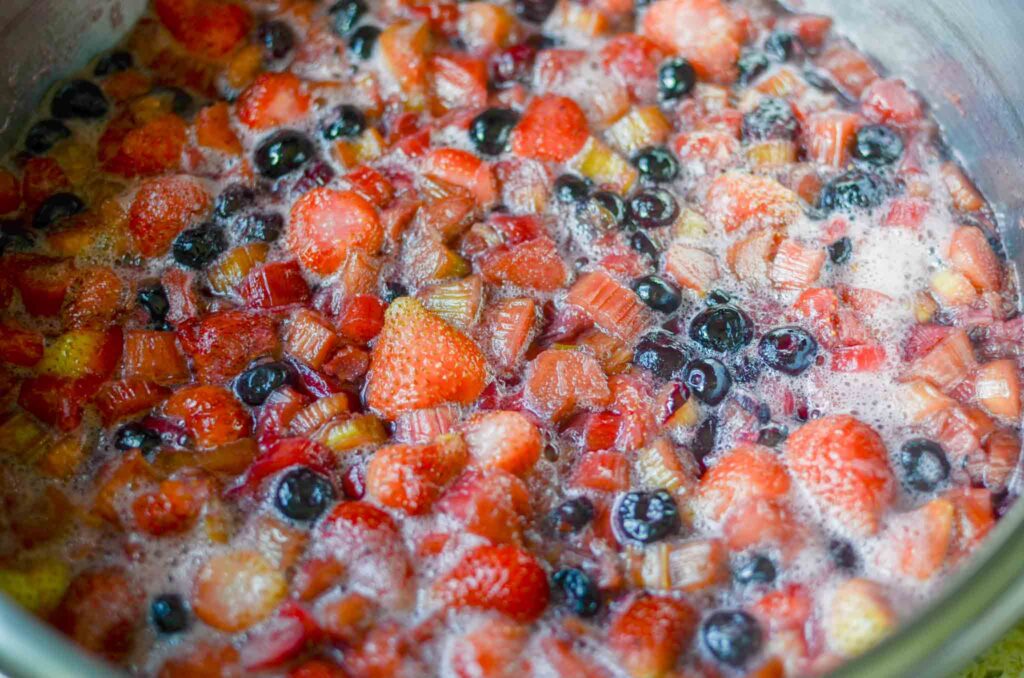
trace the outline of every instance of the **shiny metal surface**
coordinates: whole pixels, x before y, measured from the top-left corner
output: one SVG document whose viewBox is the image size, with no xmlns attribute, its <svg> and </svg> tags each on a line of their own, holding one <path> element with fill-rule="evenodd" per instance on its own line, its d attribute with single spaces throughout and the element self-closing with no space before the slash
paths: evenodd
<svg viewBox="0 0 1024 678">
<path fill-rule="evenodd" d="M 1024 264 L 1024 142 L 1024 79 L 1018 75 L 1024 26 L 1024 3 L 1018 0 L 798 0 L 789 6 L 835 15 L 840 29 L 889 69 L 905 78 L 925 95 L 958 156 L 996 208 L 1010 258 Z M 949 582 L 944 594 L 880 647 L 837 671 L 836 678 L 942 677 L 957 670 L 1004 633 L 1024 612 L 1024 502 L 1020 502 L 998 527 L 973 563 Z M 0 150 L 16 143 L 23 122 L 55 78 L 84 64 L 90 56 L 109 46 L 128 29 L 141 11 L 145 0 L 0 0 Z M 52 632 L 0 598 L 0 674 L 15 678 L 88 678 L 114 675 L 114 671 L 88 658 Z"/>
</svg>

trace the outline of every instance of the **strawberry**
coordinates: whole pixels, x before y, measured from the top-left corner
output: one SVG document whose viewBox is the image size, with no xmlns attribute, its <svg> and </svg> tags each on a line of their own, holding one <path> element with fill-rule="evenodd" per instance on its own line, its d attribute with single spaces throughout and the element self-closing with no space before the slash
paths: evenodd
<svg viewBox="0 0 1024 678">
<path fill-rule="evenodd" d="M 879 371 L 884 366 L 887 355 L 884 347 L 880 344 L 864 344 L 864 345 L 836 347 L 832 352 L 830 367 L 833 372 L 872 372 Z"/>
<path fill-rule="evenodd" d="M 279 346 L 275 322 L 269 317 L 248 312 L 231 310 L 218 312 L 183 322 L 178 328 L 178 339 L 183 349 L 192 359 L 194 369 L 199 380 L 208 383 L 220 383 L 236 375 L 246 368 L 255 358 L 276 352 Z"/>
<path fill-rule="evenodd" d="M 774 179 L 732 171 L 721 175 L 713 181 L 706 195 L 707 214 L 712 223 L 728 232 L 749 228 L 765 228 L 784 229 L 800 216 L 801 211 L 798 196 Z"/>
<path fill-rule="evenodd" d="M 499 543 L 508 542 L 517 543 L 524 525 L 524 519 L 531 514 L 530 495 L 526 485 L 514 475 L 499 469 L 466 471 L 444 494 L 437 504 L 438 511 L 452 517 L 467 531 Z"/>
<path fill-rule="evenodd" d="M 573 472 L 570 482 L 572 486 L 603 492 L 619 492 L 628 490 L 630 486 L 630 463 L 628 458 L 619 452 L 611 451 L 593 451 L 585 454 L 580 458 Z"/>
<path fill-rule="evenodd" d="M 128 227 L 140 252 L 148 258 L 166 253 L 175 237 L 183 230 L 206 214 L 211 204 L 211 197 L 199 181 L 189 177 L 173 175 L 146 180 L 139 188 L 130 206 Z"/>
<path fill-rule="evenodd" d="M 474 109 L 484 106 L 487 99 L 487 67 L 484 60 L 457 53 L 442 55 L 434 55 L 430 61 L 430 74 L 434 98 L 442 109 L 449 110 L 462 107 Z"/>
<path fill-rule="evenodd" d="M 260 131 L 294 122 L 304 117 L 310 106 L 310 98 L 302 81 L 291 73 L 266 72 L 259 75 L 247 89 L 240 94 L 236 107 L 236 113 L 240 122 L 252 130 Z"/>
<path fill-rule="evenodd" d="M 473 608 L 498 612 L 516 621 L 529 622 L 538 618 L 547 607 L 549 596 L 549 587 L 546 573 L 530 553 L 512 545 L 480 546 L 466 554 L 456 565 L 435 584 L 434 590 L 437 597 L 449 608 Z"/>
<path fill-rule="evenodd" d="M 281 606 L 276 613 L 261 630 L 249 635 L 240 651 L 240 661 L 247 670 L 264 670 L 280 666 L 300 653 L 310 641 L 316 640 L 320 634 L 316 621 L 310 612 L 294 601 L 288 601 Z"/>
<path fill-rule="evenodd" d="M 427 56 L 430 40 L 430 31 L 429 24 L 425 22 L 415 22 L 397 21 L 390 24 L 379 36 L 378 43 L 383 63 L 398 82 L 402 98 L 409 104 L 415 106 L 422 104 L 427 84 L 429 62 Z"/>
<path fill-rule="evenodd" d="M 690 247 L 679 241 L 672 243 L 665 255 L 665 270 L 681 287 L 694 290 L 699 294 L 704 294 L 710 286 L 719 276 L 717 260 L 713 255 L 699 249 Z"/>
<path fill-rule="evenodd" d="M 283 573 L 257 551 L 233 550 L 217 554 L 206 560 L 195 575 L 191 599 L 192 607 L 199 619 L 217 629 L 229 632 L 242 631 L 267 618 L 287 594 L 287 582 Z"/>
<path fill-rule="evenodd" d="M 376 206 L 382 208 L 388 205 L 395 196 L 395 187 L 386 177 L 376 170 L 366 165 L 360 165 L 349 171 L 344 177 L 354 190 Z"/>
<path fill-rule="evenodd" d="M 378 449 L 367 466 L 366 481 L 368 493 L 383 505 L 402 510 L 411 516 L 427 512 L 441 493 L 444 486 L 461 471 L 466 461 L 464 446 L 456 439 L 421 446 L 409 445 L 395 445 Z"/>
<path fill-rule="evenodd" d="M 566 302 L 581 307 L 599 327 L 627 344 L 633 344 L 646 327 L 650 318 L 646 307 L 632 290 L 622 285 L 602 271 L 595 271 L 584 275 L 572 286 L 566 298 Z"/>
<path fill-rule="evenodd" d="M 249 467 L 242 482 L 238 487 L 247 489 L 258 488 L 264 479 L 288 467 L 300 465 L 319 471 L 326 471 L 329 465 L 330 451 L 319 443 L 302 438 L 284 438 L 268 443 L 267 448 Z M 268 403 L 271 407 L 275 404 L 268 399 Z"/>
<path fill-rule="evenodd" d="M 306 268 L 322 275 L 330 275 L 342 265 L 351 251 L 360 250 L 372 254 L 379 250 L 383 242 L 384 234 L 380 219 L 374 206 L 359 194 L 352 191 L 342 191 L 321 187 L 308 192 L 296 201 L 291 209 L 291 222 L 288 232 L 288 246 Z"/>
<path fill-rule="evenodd" d="M 946 561 L 947 554 L 952 543 L 955 513 L 955 507 L 948 499 L 937 498 L 914 510 L 894 517 L 881 535 L 883 547 L 879 552 L 879 564 L 888 571 L 902 574 L 921 580 L 927 580 L 943 567 Z"/>
<path fill-rule="evenodd" d="M 69 378 L 47 375 L 42 375 L 26 379 L 22 384 L 18 399 L 18 404 L 41 421 L 62 431 L 72 431 L 81 423 L 84 406 L 98 391 L 105 378 L 93 375 L 77 378 Z"/>
<path fill-rule="evenodd" d="M 498 285 L 508 284 L 527 289 L 545 292 L 555 291 L 564 285 L 568 276 L 568 271 L 554 241 L 544 235 L 519 245 L 501 246 L 485 254 L 479 262 L 480 270 L 486 281 Z"/>
<path fill-rule="evenodd" d="M 519 156 L 547 161 L 564 162 L 576 155 L 584 146 L 589 136 L 589 130 L 586 116 L 577 103 L 571 99 L 555 95 L 541 95 L 533 99 L 523 113 L 512 135 L 511 143 L 513 152 Z"/>
<path fill-rule="evenodd" d="M 950 241 L 948 255 L 950 262 L 959 271 L 977 288 L 983 291 L 999 291 L 1002 286 L 1002 268 L 996 255 L 981 229 L 971 226 L 962 226 L 955 231 Z"/>
<path fill-rule="evenodd" d="M 34 210 L 48 197 L 59 192 L 71 190 L 71 184 L 67 176 L 57 161 L 48 157 L 32 157 L 27 160 L 22 169 L 22 181 L 21 192 L 27 209 Z"/>
<path fill-rule="evenodd" d="M 122 309 L 125 286 L 119 275 L 113 270 L 107 267 L 93 267 L 79 271 L 66 304 L 62 310 L 62 317 L 69 328 L 105 329 L 114 322 L 116 316 Z"/>
<path fill-rule="evenodd" d="M 600 51 L 600 63 L 605 72 L 621 80 L 635 100 L 653 99 L 657 89 L 657 70 L 664 58 L 664 53 L 654 42 L 642 36 L 631 33 L 624 33 L 616 36 L 609 40 Z"/>
<path fill-rule="evenodd" d="M 649 7 L 643 18 L 644 33 L 655 43 L 667 52 L 679 54 L 691 61 L 700 78 L 719 83 L 730 83 L 735 79 L 736 73 L 735 65 L 744 39 L 744 30 L 728 6 L 720 0 L 659 0 Z"/>
<path fill-rule="evenodd" d="M 530 298 L 523 297 L 495 301 L 486 307 L 478 336 L 482 347 L 494 366 L 503 371 L 510 371 L 515 367 L 530 341 L 536 322 L 536 302 Z"/>
<path fill-rule="evenodd" d="M 571 640 L 553 635 L 546 635 L 540 642 L 541 654 L 554 671 L 554 675 L 561 677 L 578 676 L 586 676 L 590 678 L 611 678 L 608 670 L 586 654 L 575 647 Z"/>
<path fill-rule="evenodd" d="M 423 160 L 423 174 L 433 179 L 468 190 L 480 206 L 485 208 L 495 201 L 497 190 L 496 181 L 491 167 L 472 153 L 454 148 L 439 148 L 430 152 Z"/>
<path fill-rule="evenodd" d="M 477 398 L 484 388 L 487 379 L 484 356 L 472 340 L 427 310 L 415 299 L 406 297 L 395 300 L 387 310 L 383 328 L 372 351 L 370 372 L 367 379 L 366 402 L 372 409 L 391 419 L 403 411 L 435 406 L 447 402 L 469 404 Z"/>
<path fill-rule="evenodd" d="M 137 621 L 145 602 L 137 587 L 133 585 L 122 570 L 111 568 L 89 571 L 80 574 L 72 581 L 59 606 L 50 617 L 54 626 L 86 650 L 115 661 L 124 657 L 132 649 Z"/>
<path fill-rule="evenodd" d="M 528 405 L 541 416 L 554 421 L 564 420 L 578 409 L 602 408 L 611 403 L 611 396 L 608 381 L 599 364 L 593 357 L 580 351 L 552 349 L 542 352 L 528 366 L 526 372 L 525 398 Z"/>
<path fill-rule="evenodd" d="M 67 261 L 32 256 L 32 259 L 21 260 L 14 273 L 14 284 L 18 291 L 26 311 L 32 316 L 54 316 L 59 315 L 73 281 L 74 265 Z"/>
<path fill-rule="evenodd" d="M 196 477 L 183 480 L 166 480 L 161 482 L 157 490 L 139 495 L 132 503 L 132 511 L 138 528 L 149 535 L 158 536 L 183 532 L 191 528 L 203 507 L 209 487 Z"/>
<path fill-rule="evenodd" d="M 811 495 L 822 512 L 831 516 L 842 525 L 854 532 L 872 534 L 877 531 L 881 518 L 893 499 L 895 482 L 888 461 L 887 451 L 879 435 L 868 425 L 849 415 L 831 415 L 806 423 L 787 439 L 785 457 L 791 473 Z"/>
<path fill-rule="evenodd" d="M 754 602 L 750 611 L 769 629 L 803 629 L 814 610 L 814 597 L 805 585 L 796 583 L 784 584 L 779 590 L 767 593 Z"/>
<path fill-rule="evenodd" d="M 804 529 L 792 512 L 784 502 L 758 498 L 737 502 L 728 513 L 722 527 L 724 540 L 730 550 L 739 552 L 758 545 L 770 544 L 780 548 L 786 557 L 793 556 L 794 548 L 803 544 Z"/>
<path fill-rule="evenodd" d="M 867 87 L 879 77 L 878 73 L 864 55 L 852 48 L 841 45 L 836 45 L 825 50 L 818 58 L 818 65 L 830 74 L 835 81 L 845 90 L 855 98 L 859 98 Z"/>
<path fill-rule="evenodd" d="M 909 125 L 923 118 L 923 109 L 920 101 L 916 95 L 910 91 L 906 84 L 902 80 L 894 79 L 879 79 L 872 82 L 861 95 L 861 103 L 865 116 L 873 122 L 898 126 Z"/>
<path fill-rule="evenodd" d="M 164 411 L 168 416 L 182 419 L 186 429 L 200 448 L 214 448 L 248 436 L 251 430 L 251 419 L 249 414 L 231 392 L 224 388 L 216 386 L 195 386 L 182 389 L 173 394 L 164 405 Z"/>
<path fill-rule="evenodd" d="M 155 9 L 157 16 L 175 38 L 191 52 L 202 57 L 217 59 L 228 55 L 248 35 L 253 19 L 243 6 L 221 0 L 156 0 Z"/>
<path fill-rule="evenodd" d="M 652 678 L 668 673 L 690 643 L 698 625 L 698 612 L 686 601 L 668 596 L 640 594 L 616 612 L 608 629 L 608 646 L 617 654 L 622 665 L 633 678 Z"/>
<path fill-rule="evenodd" d="M 202 307 L 195 288 L 195 275 L 178 268 L 168 268 L 161 274 L 160 281 L 167 295 L 169 309 L 166 318 L 168 322 L 177 324 L 198 316 Z"/>
<path fill-rule="evenodd" d="M 951 546 L 950 555 L 955 559 L 968 555 L 976 548 L 995 525 L 995 520 L 992 509 L 992 495 L 987 489 L 966 487 L 948 491 L 944 497 L 952 502 L 957 511 L 954 520 L 954 540 Z"/>
<path fill-rule="evenodd" d="M 754 445 L 743 445 L 724 454 L 705 474 L 701 479 L 698 491 L 703 508 L 712 517 L 719 518 L 731 509 L 747 501 L 757 499 L 775 500 L 784 498 L 790 490 L 790 478 L 777 455 L 767 448 Z"/>
<path fill-rule="evenodd" d="M 155 175 L 178 169 L 182 162 L 182 156 L 187 140 L 187 126 L 178 115 L 167 113 L 130 127 L 118 127 L 116 118 L 108 127 L 100 143 L 104 145 L 102 165 L 106 171 L 126 177 Z"/>
<path fill-rule="evenodd" d="M 930 203 L 923 199 L 914 197 L 892 199 L 890 208 L 883 222 L 886 226 L 896 226 L 916 230 L 921 227 L 930 210 Z"/>
<path fill-rule="evenodd" d="M 512 411 L 492 411 L 477 415 L 466 424 L 464 435 L 473 463 L 484 468 L 498 468 L 517 475 L 522 475 L 530 471 L 539 459 L 543 441 L 541 434 L 537 427 L 522 414 Z"/>
<path fill-rule="evenodd" d="M 528 665 L 524 652 L 528 638 L 527 628 L 520 624 L 499 618 L 489 618 L 484 620 L 470 632 L 455 639 L 452 646 L 451 657 L 452 670 L 457 678 L 517 678 L 527 673 Z"/>
<path fill-rule="evenodd" d="M 0 360 L 6 363 L 26 367 L 32 367 L 43 357 L 44 349 L 44 339 L 41 333 L 1 324 L 0 325 Z"/>
<path fill-rule="evenodd" d="M 246 302 L 247 307 L 266 309 L 304 303 L 309 299 L 310 293 L 309 289 L 296 260 L 271 262 L 259 266 L 250 271 L 239 287 L 238 292 Z"/>
</svg>

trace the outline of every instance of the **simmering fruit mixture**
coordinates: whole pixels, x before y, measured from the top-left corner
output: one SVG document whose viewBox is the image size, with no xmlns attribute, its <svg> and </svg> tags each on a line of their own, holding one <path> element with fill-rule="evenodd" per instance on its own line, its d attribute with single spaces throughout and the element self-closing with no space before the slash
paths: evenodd
<svg viewBox="0 0 1024 678">
<path fill-rule="evenodd" d="M 990 208 L 946 152 L 920 98 L 832 32 L 828 17 L 786 13 L 753 0 L 379 0 L 158 0 L 122 45 L 55 87 L 0 171 L 0 502 L 0 589 L 88 650 L 142 676 L 181 677 L 269 674 L 294 678 L 590 676 L 764 678 L 821 674 L 875 644 L 935 593 L 981 542 L 1017 496 L 1023 319 Z"/>
</svg>

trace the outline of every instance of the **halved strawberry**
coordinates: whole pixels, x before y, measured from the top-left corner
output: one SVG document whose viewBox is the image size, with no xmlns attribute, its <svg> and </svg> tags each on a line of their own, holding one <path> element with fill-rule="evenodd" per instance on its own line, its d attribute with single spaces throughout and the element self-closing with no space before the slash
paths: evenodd
<svg viewBox="0 0 1024 678">
<path fill-rule="evenodd" d="M 455 519 L 465 530 L 498 543 L 518 543 L 524 524 L 524 519 L 531 514 L 530 495 L 526 485 L 517 477 L 501 469 L 493 468 L 485 470 L 470 470 L 462 474 L 443 495 L 437 504 L 437 510 Z"/>
<path fill-rule="evenodd" d="M 381 504 L 415 515 L 427 512 L 441 493 L 443 487 L 461 471 L 466 462 L 466 451 L 460 440 L 446 440 L 422 446 L 406 445 L 395 445 L 379 449 L 372 457 L 367 468 L 366 477 L 367 492 Z"/>
<path fill-rule="evenodd" d="M 615 613 L 608 630 L 608 646 L 617 654 L 622 665 L 633 678 L 650 678 L 664 675 L 670 671 L 678 658 L 690 644 L 697 627 L 699 614 L 689 603 L 681 599 L 667 596 L 641 594 L 631 600 Z"/>
<path fill-rule="evenodd" d="M 291 209 L 291 219 L 287 241 L 290 248 L 306 268 L 322 275 L 331 274 L 342 265 L 351 251 L 361 250 L 373 255 L 383 244 L 384 234 L 382 224 L 375 208 L 361 195 L 352 191 L 342 191 L 321 187 L 308 192 L 296 201 Z"/>
<path fill-rule="evenodd" d="M 528 673 L 528 664 L 524 652 L 528 638 L 527 628 L 521 624 L 498 618 L 484 620 L 470 632 L 455 639 L 451 651 L 452 670 L 457 678 L 516 678 Z"/>
<path fill-rule="evenodd" d="M 600 328 L 628 344 L 632 344 L 644 330 L 649 320 L 649 315 L 646 307 L 632 290 L 624 286 L 602 271 L 595 271 L 584 275 L 578 279 L 569 291 L 565 302 L 581 307 Z"/>
<path fill-rule="evenodd" d="M 754 499 L 736 503 L 728 512 L 722 527 L 724 541 L 730 550 L 738 552 L 757 546 L 769 545 L 780 549 L 785 559 L 793 557 L 805 542 L 806 528 L 783 500 Z"/>
<path fill-rule="evenodd" d="M 493 203 L 496 197 L 497 186 L 493 171 L 489 165 L 470 152 L 452 148 L 439 148 L 430 152 L 423 160 L 423 173 L 428 177 L 468 190 L 480 206 L 485 208 Z"/>
<path fill-rule="evenodd" d="M 477 415 L 466 424 L 464 435 L 473 463 L 486 468 L 498 468 L 520 476 L 530 471 L 539 459 L 543 440 L 540 432 L 534 424 L 522 414 L 512 411 L 492 411 Z"/>
<path fill-rule="evenodd" d="M 163 408 L 166 415 L 182 419 L 186 429 L 200 448 L 211 448 L 226 444 L 248 436 L 251 430 L 251 417 L 242 404 L 226 388 L 215 386 L 194 386 L 179 390 L 166 401 Z"/>
<path fill-rule="evenodd" d="M 881 518 L 893 500 L 895 483 L 884 443 L 876 431 L 866 424 L 849 415 L 830 415 L 808 422 L 787 439 L 785 457 L 791 473 L 806 489 L 818 505 L 819 509 L 853 532 L 872 534 L 876 532 Z"/>
<path fill-rule="evenodd" d="M 310 97 L 302 81 L 293 74 L 285 72 L 267 72 L 259 75 L 255 80 L 239 97 L 236 107 L 236 113 L 240 121 L 251 129 L 259 131 L 295 122 L 305 116 L 310 107 Z"/>
<path fill-rule="evenodd" d="M 507 284 L 528 289 L 547 292 L 555 291 L 564 285 L 568 276 L 568 271 L 554 241 L 545 236 L 512 246 L 500 246 L 485 254 L 479 261 L 480 270 L 485 280 L 498 285 Z"/>
<path fill-rule="evenodd" d="M 183 349 L 192 359 L 194 368 L 199 379 L 208 383 L 220 383 L 244 370 L 255 358 L 275 352 L 280 345 L 274 320 L 269 317 L 250 312 L 233 310 L 218 312 L 184 322 L 178 328 L 178 337 Z"/>
<path fill-rule="evenodd" d="M 536 323 L 536 301 L 524 297 L 496 301 L 486 307 L 478 336 L 485 352 L 498 369 L 506 371 L 514 368 L 528 345 Z"/>
<path fill-rule="evenodd" d="M 128 177 L 153 175 L 178 169 L 182 163 L 182 156 L 187 140 L 187 126 L 178 115 L 167 113 L 126 129 L 114 128 L 116 120 L 112 122 L 100 143 L 106 144 L 101 164 L 106 171 Z"/>
<path fill-rule="evenodd" d="M 519 156 L 548 161 L 563 162 L 575 156 L 584 146 L 589 136 L 589 129 L 585 114 L 576 102 L 568 98 L 555 95 L 542 95 L 534 98 L 524 112 L 512 134 L 512 151 Z"/>
<path fill-rule="evenodd" d="M 403 411 L 435 406 L 447 402 L 472 403 L 482 391 L 487 380 L 484 355 L 472 340 L 427 310 L 415 299 L 406 297 L 395 300 L 386 311 L 384 326 L 372 351 L 370 372 L 367 379 L 366 402 L 373 409 L 390 419 Z"/>
<path fill-rule="evenodd" d="M 728 6 L 720 0 L 660 0 L 649 7 L 643 19 L 644 33 L 666 51 L 679 54 L 688 59 L 702 79 L 720 83 L 731 83 L 736 77 L 736 64 L 744 38 L 744 32 L 742 26 Z"/>
<path fill-rule="evenodd" d="M 707 216 L 717 226 L 729 232 L 747 228 L 765 228 L 784 229 L 801 214 L 798 196 L 774 179 L 733 171 L 721 175 L 712 182 L 706 196 Z"/>
<path fill-rule="evenodd" d="M 180 480 L 170 479 L 161 482 L 157 489 L 137 496 L 131 506 L 137 528 L 150 535 L 159 536 L 183 532 L 191 528 L 203 507 L 210 489 L 208 482 L 198 478 L 191 477 Z"/>
<path fill-rule="evenodd" d="M 139 188 L 130 206 L 128 226 L 141 253 L 149 257 L 165 254 L 175 237 L 192 223 L 200 220 L 208 211 L 212 202 L 209 193 L 199 181 L 190 177 L 173 175 L 146 180 Z"/>
<path fill-rule="evenodd" d="M 528 405 L 540 415 L 554 421 L 563 420 L 579 409 L 601 408 L 610 404 L 612 397 L 607 378 L 596 359 L 581 351 L 552 349 L 542 352 L 528 366 L 526 372 L 525 398 Z"/>
<path fill-rule="evenodd" d="M 530 553 L 517 547 L 509 545 L 481 546 L 471 551 L 435 584 L 434 591 L 438 598 L 449 608 L 473 608 L 501 613 L 517 621 L 526 622 L 533 621 L 541 615 L 548 604 L 549 590 L 547 575 Z"/>
<path fill-rule="evenodd" d="M 949 259 L 953 266 L 969 279 L 974 286 L 984 291 L 988 290 L 997 291 L 1002 288 L 1002 267 L 981 229 L 971 226 L 962 226 L 955 231 L 950 241 L 948 252 Z"/>
<path fill-rule="evenodd" d="M 703 295 L 719 276 L 719 272 L 717 260 L 712 254 L 677 241 L 671 245 L 665 255 L 665 270 L 681 287 L 691 289 Z"/>
<path fill-rule="evenodd" d="M 733 507 L 754 499 L 776 500 L 786 496 L 790 488 L 790 477 L 776 454 L 767 448 L 755 445 L 743 445 L 725 454 L 711 466 L 701 479 L 698 491 L 703 509 L 714 518 L 720 517 Z"/>
</svg>

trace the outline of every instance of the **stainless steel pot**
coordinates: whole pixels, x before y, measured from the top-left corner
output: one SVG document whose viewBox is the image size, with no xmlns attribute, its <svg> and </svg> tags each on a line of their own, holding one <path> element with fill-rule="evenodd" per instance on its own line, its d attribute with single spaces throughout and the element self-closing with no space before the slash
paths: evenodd
<svg viewBox="0 0 1024 678">
<path fill-rule="evenodd" d="M 1008 253 L 1016 263 L 1024 263 L 1024 103 L 1024 80 L 1019 75 L 1024 29 L 1024 4 L 1019 0 L 856 0 L 798 0 L 791 5 L 837 17 L 839 27 L 890 70 L 906 78 L 927 97 L 964 165 L 996 208 Z M 974 561 L 948 583 L 944 594 L 876 649 L 836 671 L 836 678 L 887 678 L 949 675 L 1005 633 L 1024 613 L 1024 501 L 1000 523 Z M 23 123 L 53 80 L 83 65 L 92 55 L 110 46 L 129 29 L 144 7 L 145 0 L 0 0 L 0 150 L 16 142 Z M 0 673 L 13 678 L 88 678 L 113 675 L 113 670 L 91 659 L 37 621 L 0 598 Z"/>
</svg>

